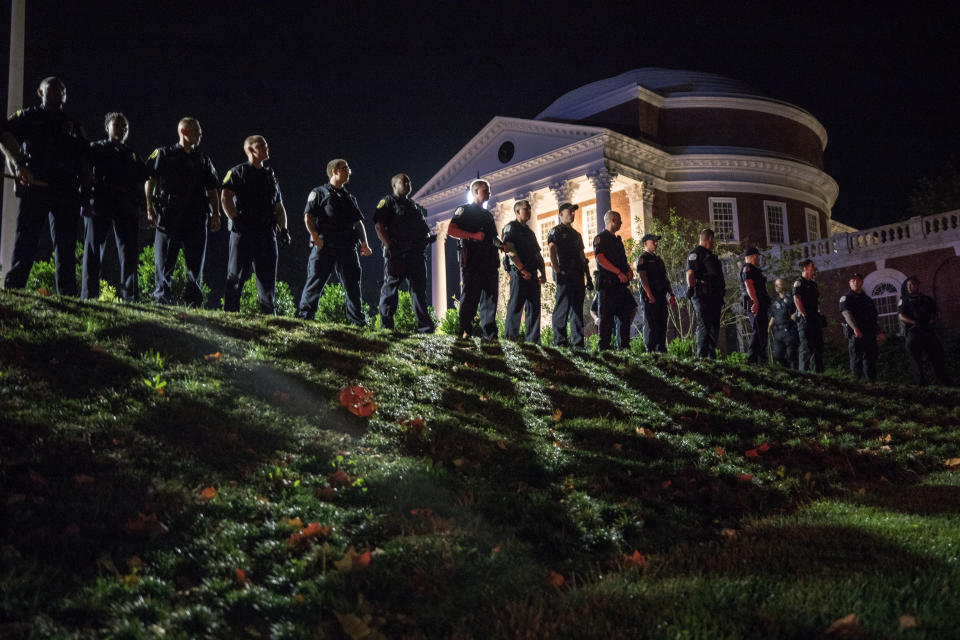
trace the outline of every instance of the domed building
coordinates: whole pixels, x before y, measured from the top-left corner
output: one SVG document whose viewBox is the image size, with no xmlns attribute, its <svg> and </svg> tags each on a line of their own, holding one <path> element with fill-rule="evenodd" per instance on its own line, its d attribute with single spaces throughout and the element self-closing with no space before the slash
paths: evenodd
<svg viewBox="0 0 960 640">
<path fill-rule="evenodd" d="M 715 74 L 645 67 L 600 80 L 566 93 L 533 119 L 496 116 L 413 196 L 429 210 L 429 222 L 441 236 L 432 253 L 433 306 L 442 315 L 459 280 L 454 249 L 446 246 L 446 226 L 456 208 L 465 202 L 469 185 L 478 175 L 491 183 L 492 196 L 487 205 L 501 226 L 513 218 L 513 204 L 524 197 L 533 204 L 532 226 L 545 250 L 547 232 L 556 224 L 559 204 L 568 200 L 580 205 L 576 225 L 584 236 L 586 256 L 592 257 L 592 237 L 603 228 L 602 214 L 611 208 L 626 214 L 619 236 L 639 239 L 655 218 L 664 218 L 670 208 L 715 229 L 720 242 L 765 247 L 817 240 L 830 235 L 831 209 L 838 195 L 838 185 L 823 169 L 823 154 L 828 134 L 815 117 L 801 108 L 762 94 L 741 82 Z"/>
</svg>

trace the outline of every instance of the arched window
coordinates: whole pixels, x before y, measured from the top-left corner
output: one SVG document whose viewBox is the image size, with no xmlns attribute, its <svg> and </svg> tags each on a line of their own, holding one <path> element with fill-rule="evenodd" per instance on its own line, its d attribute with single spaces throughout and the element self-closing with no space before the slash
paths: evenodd
<svg viewBox="0 0 960 640">
<path fill-rule="evenodd" d="M 900 324 L 898 318 L 898 310 L 899 292 L 896 286 L 889 282 L 882 282 L 873 287 L 870 294 L 874 301 L 878 314 L 878 321 L 880 330 L 889 335 L 894 335 L 900 333 Z"/>
</svg>

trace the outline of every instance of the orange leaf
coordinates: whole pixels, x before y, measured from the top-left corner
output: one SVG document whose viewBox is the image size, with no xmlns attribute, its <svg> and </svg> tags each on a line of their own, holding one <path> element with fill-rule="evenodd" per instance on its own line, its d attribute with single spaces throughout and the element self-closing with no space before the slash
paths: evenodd
<svg viewBox="0 0 960 640">
<path fill-rule="evenodd" d="M 308 525 L 298 532 L 291 534 L 288 540 L 288 545 L 293 546 L 319 536 L 327 535 L 333 529 L 332 525 L 323 526 L 317 522 L 313 522 Z"/>
<path fill-rule="evenodd" d="M 645 558 L 644 555 L 640 554 L 638 550 L 635 550 L 632 555 L 626 555 L 624 560 L 625 564 L 628 568 L 638 568 L 644 566 L 645 562 Z"/>
<path fill-rule="evenodd" d="M 413 434 L 419 436 L 422 432 L 424 428 L 424 420 L 419 417 L 407 420 L 404 424 L 408 427 L 408 431 Z"/>
<path fill-rule="evenodd" d="M 718 457 L 722 457 L 725 456 L 725 448 L 717 446 L 716 448 L 715 446 L 715 452 Z"/>
<path fill-rule="evenodd" d="M 665 489 L 670 487 L 672 483 L 672 481 L 670 480 L 666 480 L 662 482 L 661 486 Z"/>
<path fill-rule="evenodd" d="M 377 406 L 372 400 L 373 392 L 360 385 L 348 385 L 340 390 L 338 397 L 339 403 L 355 415 L 362 417 L 368 417 L 376 410 Z"/>
<path fill-rule="evenodd" d="M 244 570 L 239 568 L 235 570 L 236 580 L 238 584 L 243 585 L 248 584 L 248 579 Z"/>
<path fill-rule="evenodd" d="M 825 635 L 830 635 L 835 634 L 839 637 L 860 637 L 862 630 L 856 622 L 856 614 L 852 613 L 834 621 L 825 631 Z"/>
<path fill-rule="evenodd" d="M 502 440 L 501 440 L 496 443 L 497 448 L 501 450 L 505 450 L 508 448 L 507 447 L 506 443 Z"/>
<path fill-rule="evenodd" d="M 769 450 L 770 446 L 768 442 L 765 441 L 756 449 L 760 452 L 765 452 Z"/>
<path fill-rule="evenodd" d="M 732 395 L 732 389 L 730 385 L 726 384 L 724 384 L 722 388 L 722 393 L 723 391 L 724 396 L 729 397 Z"/>
<path fill-rule="evenodd" d="M 562 418 L 563 413 L 561 409 L 557 409 L 552 413 L 552 418 L 554 422 L 559 422 Z"/>
<path fill-rule="evenodd" d="M 909 628 L 913 628 L 917 626 L 917 622 L 915 617 L 911 615 L 905 614 L 899 617 L 899 625 L 901 629 Z"/>
<path fill-rule="evenodd" d="M 433 515 L 433 512 L 431 508 L 424 508 L 422 509 L 411 509 L 410 512 L 411 515 L 418 516 L 429 517 Z"/>
<path fill-rule="evenodd" d="M 491 549 L 491 553 L 495 554 L 500 552 L 502 547 L 502 545 L 497 545 Z"/>
<path fill-rule="evenodd" d="M 739 479 L 741 482 L 748 483 L 752 482 L 753 476 L 750 474 L 740 474 Z"/>
<path fill-rule="evenodd" d="M 326 476 L 331 485 L 345 486 L 350 485 L 352 481 L 346 472 L 341 469 L 339 469 Z"/>
<path fill-rule="evenodd" d="M 299 529 L 304 527 L 303 523 L 300 517 L 293 518 L 285 518 L 281 520 L 281 524 L 294 528 L 298 528 Z"/>
<path fill-rule="evenodd" d="M 655 433 L 651 429 L 644 427 L 636 429 L 636 433 L 641 436 L 650 439 L 652 439 L 656 437 Z"/>
<path fill-rule="evenodd" d="M 947 459 L 944 463 L 945 466 L 950 469 L 960 469 L 960 458 L 953 458 Z"/>
<path fill-rule="evenodd" d="M 561 587 L 565 582 L 564 576 L 554 571 L 550 571 L 548 578 L 548 583 L 553 586 L 557 588 Z"/>
<path fill-rule="evenodd" d="M 221 353 L 219 351 L 214 353 L 204 355 L 204 359 L 207 361 L 211 361 L 219 359 L 221 357 Z"/>
<path fill-rule="evenodd" d="M 352 564 L 354 569 L 364 569 L 370 566 L 371 558 L 371 552 L 368 550 L 363 553 L 352 556 Z"/>
<path fill-rule="evenodd" d="M 200 497 L 205 500 L 211 500 L 217 495 L 217 491 L 214 487 L 210 486 L 203 489 L 200 493 Z"/>
<path fill-rule="evenodd" d="M 750 449 L 745 452 L 745 456 L 748 458 L 752 459 L 756 459 L 760 458 L 760 455 L 757 449 Z"/>
<path fill-rule="evenodd" d="M 358 405 L 352 405 L 347 409 L 352 413 L 360 417 L 369 417 L 377 409 L 377 404 L 373 402 L 365 402 Z"/>
</svg>

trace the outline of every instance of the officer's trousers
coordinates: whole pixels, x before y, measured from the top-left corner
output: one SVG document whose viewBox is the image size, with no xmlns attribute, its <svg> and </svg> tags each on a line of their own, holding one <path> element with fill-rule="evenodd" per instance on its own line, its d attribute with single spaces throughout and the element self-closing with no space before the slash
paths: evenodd
<svg viewBox="0 0 960 640">
<path fill-rule="evenodd" d="M 796 330 L 792 330 L 787 327 L 774 325 L 771 340 L 774 360 L 783 366 L 793 369 L 797 369 L 798 365 L 798 346 L 799 338 Z"/>
<path fill-rule="evenodd" d="M 756 364 L 767 364 L 768 360 L 768 353 L 767 348 L 768 342 L 769 308 L 762 305 L 761 304 L 756 315 L 748 311 L 750 323 L 751 332 L 747 355 L 747 361 Z"/>
<path fill-rule="evenodd" d="M 662 294 L 656 298 L 654 303 L 649 303 L 645 296 L 641 305 L 644 319 L 643 336 L 647 352 L 666 352 L 667 312 L 667 294 Z"/>
<path fill-rule="evenodd" d="M 851 373 L 854 378 L 858 380 L 863 377 L 870 382 L 876 381 L 876 367 L 878 352 L 876 333 L 864 333 L 862 338 L 848 338 L 848 347 Z"/>
<path fill-rule="evenodd" d="M 554 346 L 569 346 L 575 348 L 583 348 L 584 344 L 583 327 L 584 329 L 583 310 L 585 295 L 585 286 L 582 276 L 579 282 L 557 282 L 555 304 L 552 316 L 552 324 L 554 335 Z M 568 319 L 570 332 L 568 342 L 567 329 Z"/>
<path fill-rule="evenodd" d="M 942 385 L 950 385 L 951 381 L 945 365 L 943 349 L 941 344 L 932 327 L 914 327 L 907 330 L 905 345 L 910 361 L 911 373 L 916 384 L 926 384 L 926 379 L 924 373 L 923 363 L 924 355 L 929 360 L 933 370 L 934 376 L 938 383 Z"/>
<path fill-rule="evenodd" d="M 136 302 L 138 297 L 138 211 L 125 210 L 119 207 L 113 210 L 104 210 L 98 209 L 96 215 L 84 217 L 84 243 L 81 285 L 81 297 L 85 299 L 98 299 L 100 292 L 100 275 L 102 263 L 111 231 L 116 244 L 120 271 L 120 283 L 119 292 L 121 299 L 127 302 Z"/>
<path fill-rule="evenodd" d="M 722 297 L 706 295 L 696 297 L 692 300 L 697 319 L 696 332 L 696 353 L 699 358 L 715 358 L 716 351 L 719 335 L 722 307 Z"/>
<path fill-rule="evenodd" d="M 172 278 L 180 249 L 182 248 L 185 266 L 185 286 L 183 294 L 183 302 L 189 307 L 199 307 L 203 304 L 202 277 L 207 235 L 207 225 L 205 215 L 192 222 L 176 224 L 156 231 L 154 247 L 155 267 L 155 288 L 153 296 L 156 302 L 162 304 L 172 304 Z"/>
<path fill-rule="evenodd" d="M 345 291 L 346 305 L 346 315 L 349 322 L 361 327 L 366 325 L 366 319 L 362 307 L 360 286 L 362 274 L 356 245 L 337 247 L 326 244 L 320 249 L 313 247 L 307 264 L 307 276 L 296 316 L 306 319 L 312 319 L 315 315 L 320 297 L 331 273 L 335 273 Z"/>
<path fill-rule="evenodd" d="M 234 312 L 239 311 L 243 285 L 253 272 L 256 276 L 256 284 L 259 306 L 263 314 L 276 315 L 275 303 L 276 278 L 278 259 L 278 252 L 276 234 L 271 226 L 258 231 L 238 233 L 231 231 L 229 241 L 229 252 L 224 297 L 224 310 Z"/>
<path fill-rule="evenodd" d="M 535 275 L 525 280 L 516 269 L 511 269 L 509 273 L 510 281 L 509 299 L 507 307 L 505 323 L 505 334 L 508 339 L 518 339 L 521 320 L 521 316 L 525 315 L 525 341 L 539 344 L 540 338 L 541 310 L 541 290 L 539 281 Z"/>
<path fill-rule="evenodd" d="M 394 316 L 398 307 L 399 287 L 403 281 L 407 280 L 411 297 L 411 304 L 417 323 L 416 330 L 420 333 L 433 333 L 436 328 L 428 310 L 426 292 L 426 259 L 423 251 L 407 251 L 394 258 L 398 268 L 392 275 L 388 260 L 384 267 L 384 278 L 380 293 L 379 308 L 381 326 L 391 330 L 394 326 Z"/>
<path fill-rule="evenodd" d="M 498 334 L 496 322 L 496 312 L 499 291 L 498 268 L 487 268 L 480 272 L 469 270 L 462 270 L 461 275 L 463 286 L 459 309 L 460 335 L 471 335 L 473 330 L 473 321 L 479 308 L 481 336 L 485 339 L 496 339 Z"/>
<path fill-rule="evenodd" d="M 820 373 L 824 372 L 823 353 L 824 348 L 822 327 L 819 314 L 815 313 L 811 316 L 801 316 L 797 321 L 799 336 L 799 370 Z"/>
<path fill-rule="evenodd" d="M 599 312 L 598 345 L 599 351 L 610 349 L 612 333 L 616 327 L 617 339 L 617 348 L 622 350 L 629 347 L 631 319 L 635 306 L 635 302 L 629 290 L 625 284 L 618 282 L 599 290 Z"/>
<path fill-rule="evenodd" d="M 10 268 L 4 276 L 5 288 L 20 289 L 25 288 L 35 257 L 45 215 L 48 219 L 51 238 L 53 244 L 57 294 L 63 295 L 77 295 L 75 246 L 77 241 L 77 226 L 79 215 L 79 206 L 63 203 L 28 194 L 20 198 L 18 208 L 13 253 Z"/>
</svg>

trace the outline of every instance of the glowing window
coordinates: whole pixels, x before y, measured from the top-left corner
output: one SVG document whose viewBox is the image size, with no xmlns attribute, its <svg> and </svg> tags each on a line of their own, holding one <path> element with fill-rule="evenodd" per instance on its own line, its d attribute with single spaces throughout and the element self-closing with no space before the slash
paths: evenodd
<svg viewBox="0 0 960 640">
<path fill-rule="evenodd" d="M 764 201 L 765 217 L 768 245 L 781 244 L 788 244 L 788 239 L 786 209 L 786 204 L 781 202 L 776 202 Z"/>
<path fill-rule="evenodd" d="M 883 282 L 876 285 L 870 293 L 876 307 L 878 314 L 878 323 L 881 330 L 889 335 L 893 335 L 899 333 L 900 327 L 898 316 L 898 306 L 899 294 L 896 286 L 888 282 Z"/>
<path fill-rule="evenodd" d="M 710 215 L 711 225 L 714 231 L 717 242 L 725 242 L 727 243 L 739 241 L 738 233 L 737 212 L 736 199 L 732 198 L 709 198 Z"/>
</svg>

